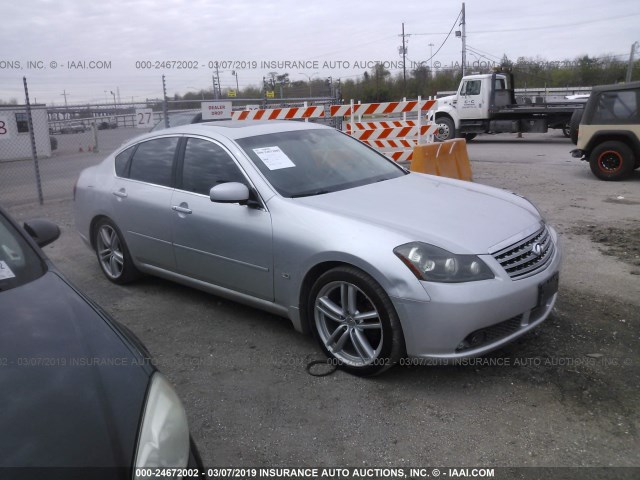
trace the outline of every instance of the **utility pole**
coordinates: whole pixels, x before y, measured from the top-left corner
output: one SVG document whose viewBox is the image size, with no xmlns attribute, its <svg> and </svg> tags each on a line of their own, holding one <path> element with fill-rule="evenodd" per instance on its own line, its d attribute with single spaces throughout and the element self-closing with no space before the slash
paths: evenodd
<svg viewBox="0 0 640 480">
<path fill-rule="evenodd" d="M 634 61 L 634 58 L 635 52 L 639 45 L 639 41 L 638 43 L 637 41 L 632 44 L 630 54 L 629 62 L 627 70 L 625 82 L 628 83 L 631 81 Z"/>
<path fill-rule="evenodd" d="M 220 82 L 218 65 L 216 62 L 216 78 L 218 90 L 217 93 L 216 98 L 221 98 L 221 93 Z"/>
<path fill-rule="evenodd" d="M 433 43 L 429 43 L 428 45 L 430 48 L 430 76 L 433 77 L 433 48 L 434 44 Z"/>
<path fill-rule="evenodd" d="M 64 96 L 65 105 L 65 109 L 69 108 L 68 107 L 67 102 L 67 95 L 71 95 L 66 93 L 66 88 L 61 95 Z M 632 50 L 632 56 L 633 54 L 633 48 Z"/>
<path fill-rule="evenodd" d="M 466 73 L 466 31 L 465 8 L 465 4 L 463 1 L 462 6 L 461 32 L 462 31 L 461 35 L 462 43 L 462 76 L 464 77 Z"/>
<path fill-rule="evenodd" d="M 403 97 L 406 97 L 406 45 L 405 40 L 404 21 L 402 24 L 402 43 L 403 65 Z"/>
<path fill-rule="evenodd" d="M 163 99 L 163 112 L 165 128 L 169 128 L 170 124 L 168 116 L 168 102 L 166 84 L 165 76 L 163 73 L 162 77 Z"/>
</svg>

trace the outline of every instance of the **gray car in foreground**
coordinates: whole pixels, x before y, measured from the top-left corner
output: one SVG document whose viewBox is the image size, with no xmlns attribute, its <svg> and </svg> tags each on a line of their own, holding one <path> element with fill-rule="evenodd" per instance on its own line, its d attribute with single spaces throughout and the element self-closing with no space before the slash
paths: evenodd
<svg viewBox="0 0 640 480">
<path fill-rule="evenodd" d="M 98 262 L 109 281 L 126 284 L 146 272 L 288 317 L 298 331 L 313 333 L 330 359 L 355 375 L 377 374 L 403 358 L 453 359 L 482 355 L 511 341 L 546 320 L 556 300 L 561 256 L 557 235 L 528 200 L 509 192 L 477 184 L 409 172 L 370 148 L 332 128 L 301 122 L 239 122 L 229 121 L 182 126 L 144 135 L 124 145 L 100 164 L 85 170 L 77 180 L 75 202 L 76 225 L 82 237 L 96 251 Z"/>
</svg>

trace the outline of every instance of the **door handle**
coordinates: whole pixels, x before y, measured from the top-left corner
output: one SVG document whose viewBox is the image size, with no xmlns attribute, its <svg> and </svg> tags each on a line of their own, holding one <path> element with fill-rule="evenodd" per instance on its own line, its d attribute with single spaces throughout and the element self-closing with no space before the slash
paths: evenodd
<svg viewBox="0 0 640 480">
<path fill-rule="evenodd" d="M 191 214 L 192 212 L 192 210 L 188 208 L 180 206 L 171 206 L 172 210 L 180 213 L 187 214 Z"/>
<path fill-rule="evenodd" d="M 114 193 L 112 194 L 120 198 L 124 198 L 128 197 L 128 195 L 124 189 L 120 189 L 120 190 L 111 192 Z"/>
</svg>

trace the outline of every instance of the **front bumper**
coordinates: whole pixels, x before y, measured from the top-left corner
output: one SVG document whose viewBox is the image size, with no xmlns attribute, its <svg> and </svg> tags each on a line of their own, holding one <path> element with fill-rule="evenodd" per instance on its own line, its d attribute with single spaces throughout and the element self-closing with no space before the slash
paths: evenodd
<svg viewBox="0 0 640 480">
<path fill-rule="evenodd" d="M 401 320 L 408 355 L 414 357 L 445 359 L 463 358 L 483 355 L 512 341 L 534 328 L 547 318 L 555 303 L 557 293 L 547 297 L 539 304 L 540 285 L 554 281 L 559 272 L 562 259 L 562 252 L 555 232 L 550 228 L 556 248 L 553 257 L 544 269 L 529 277 L 515 280 L 511 279 L 497 261 L 490 255 L 480 256 L 496 274 L 496 279 L 474 282 L 451 284 L 422 282 L 431 300 L 422 302 L 395 297 L 391 299 Z"/>
<path fill-rule="evenodd" d="M 573 158 L 576 158 L 585 159 L 586 153 L 584 150 L 579 149 L 575 149 L 570 152 Z"/>
</svg>

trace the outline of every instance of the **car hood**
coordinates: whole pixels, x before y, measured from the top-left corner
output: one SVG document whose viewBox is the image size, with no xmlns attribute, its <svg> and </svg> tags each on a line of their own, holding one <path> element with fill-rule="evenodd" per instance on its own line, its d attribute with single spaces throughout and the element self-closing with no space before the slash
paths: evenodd
<svg viewBox="0 0 640 480">
<path fill-rule="evenodd" d="M 107 318 L 98 313 L 89 303 L 54 271 L 48 271 L 44 276 L 25 285 L 0 293 L 0 359 L 4 364 L 0 366 L 0 452 L 0 467 L 130 467 L 133 463 L 138 431 L 151 369 L 140 355 Z M 131 477 L 126 468 L 120 472 Z"/>
<path fill-rule="evenodd" d="M 398 178 L 318 196 L 300 198 L 303 205 L 361 222 L 377 225 L 405 237 L 406 241 L 424 241 L 457 253 L 487 254 L 491 247 L 529 229 L 542 221 L 534 206 L 524 199 L 507 191 L 472 183 L 416 173 L 412 173 Z"/>
</svg>

